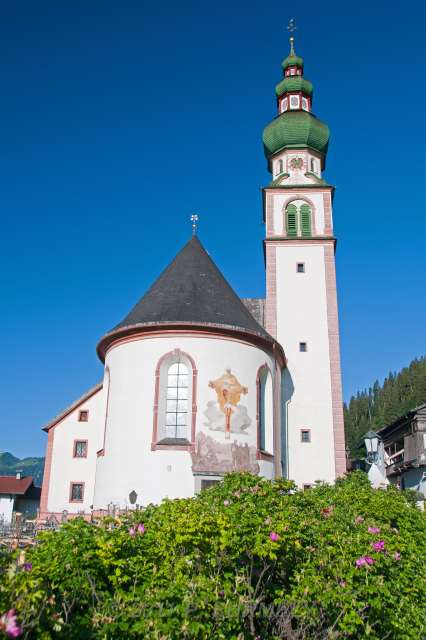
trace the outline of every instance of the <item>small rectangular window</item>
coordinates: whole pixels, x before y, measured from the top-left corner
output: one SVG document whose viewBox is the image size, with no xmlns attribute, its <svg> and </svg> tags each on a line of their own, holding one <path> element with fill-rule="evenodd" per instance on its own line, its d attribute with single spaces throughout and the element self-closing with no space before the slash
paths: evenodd
<svg viewBox="0 0 426 640">
<path fill-rule="evenodd" d="M 311 434 L 309 429 L 301 429 L 301 442 L 303 443 L 307 443 L 311 442 Z"/>
<path fill-rule="evenodd" d="M 73 454 L 75 458 L 86 458 L 87 456 L 87 440 L 76 440 L 74 443 L 74 454 Z"/>
<path fill-rule="evenodd" d="M 297 273 L 305 273 L 305 264 L 303 263 L 297 263 Z"/>
<path fill-rule="evenodd" d="M 72 482 L 71 484 L 70 497 L 70 502 L 83 502 L 84 492 L 84 483 L 76 483 Z"/>
<path fill-rule="evenodd" d="M 307 352 L 307 343 L 305 342 L 300 342 L 299 345 L 299 351 L 302 352 Z"/>
<path fill-rule="evenodd" d="M 82 410 L 79 412 L 78 421 L 81 422 L 87 422 L 88 420 L 89 415 L 89 411 L 87 410 Z"/>
<path fill-rule="evenodd" d="M 303 489 L 304 490 L 308 490 L 312 488 L 312 484 L 304 484 L 302 485 Z"/>
</svg>

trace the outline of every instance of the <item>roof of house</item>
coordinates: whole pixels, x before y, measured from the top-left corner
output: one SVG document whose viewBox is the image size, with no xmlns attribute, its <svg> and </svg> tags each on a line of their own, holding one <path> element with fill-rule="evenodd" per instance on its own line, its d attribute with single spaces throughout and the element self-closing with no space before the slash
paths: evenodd
<svg viewBox="0 0 426 640">
<path fill-rule="evenodd" d="M 98 353 L 103 360 L 108 345 L 125 332 L 137 328 L 159 327 L 166 325 L 175 325 L 206 327 L 240 331 L 251 334 L 271 343 L 276 342 L 256 320 L 239 298 L 208 254 L 198 238 L 194 235 L 181 250 L 140 300 L 119 324 L 103 337 L 98 345 Z"/>
<path fill-rule="evenodd" d="M 378 432 L 381 436 L 385 435 L 390 432 L 394 429 L 402 425 L 406 422 L 412 419 L 416 414 L 421 413 L 423 414 L 426 413 L 426 403 L 423 403 L 404 414 L 388 425 L 385 426 L 378 430 Z"/>
<path fill-rule="evenodd" d="M 19 479 L 14 476 L 0 476 L 0 494 L 7 494 L 22 495 L 26 494 L 27 490 L 32 486 L 33 482 L 33 477 L 31 476 L 24 477 Z"/>
<path fill-rule="evenodd" d="M 103 387 L 103 382 L 98 383 L 98 384 L 91 388 L 76 400 L 59 414 L 43 427 L 43 431 L 47 431 L 54 426 L 82 404 L 89 399 Z"/>
</svg>

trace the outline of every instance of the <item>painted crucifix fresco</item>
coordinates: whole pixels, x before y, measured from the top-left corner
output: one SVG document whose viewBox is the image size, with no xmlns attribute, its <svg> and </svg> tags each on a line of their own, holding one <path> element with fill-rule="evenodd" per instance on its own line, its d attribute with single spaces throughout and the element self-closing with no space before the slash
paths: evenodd
<svg viewBox="0 0 426 640">
<path fill-rule="evenodd" d="M 209 387 L 215 390 L 217 398 L 216 401 L 208 401 L 207 408 L 204 414 L 207 419 L 206 426 L 213 431 L 221 431 L 225 433 L 225 438 L 230 439 L 231 432 L 236 433 L 245 434 L 251 423 L 251 419 L 248 415 L 246 406 L 240 403 L 241 396 L 248 394 L 248 388 L 240 384 L 238 380 L 231 370 L 227 369 L 225 373 L 217 379 L 209 382 Z"/>
</svg>

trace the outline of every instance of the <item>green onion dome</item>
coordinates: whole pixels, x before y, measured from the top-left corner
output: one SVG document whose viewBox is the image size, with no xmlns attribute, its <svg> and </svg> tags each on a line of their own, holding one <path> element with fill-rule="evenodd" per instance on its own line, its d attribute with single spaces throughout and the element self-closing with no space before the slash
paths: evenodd
<svg viewBox="0 0 426 640">
<path fill-rule="evenodd" d="M 312 96 L 313 92 L 313 86 L 311 82 L 305 79 L 301 76 L 288 76 L 278 83 L 275 90 L 278 97 L 287 92 L 298 92 L 300 91 L 306 95 Z"/>
<path fill-rule="evenodd" d="M 327 151 L 330 133 L 328 126 L 321 121 L 309 112 L 300 110 L 295 111 L 287 111 L 279 115 L 269 124 L 265 128 L 263 134 L 263 141 L 265 154 L 268 159 L 273 155 L 279 151 L 288 148 L 304 148 L 309 147 L 325 155 Z"/>
<path fill-rule="evenodd" d="M 304 62 L 303 58 L 299 57 L 294 52 L 293 46 L 292 49 L 289 56 L 288 56 L 282 61 L 281 65 L 283 69 L 287 69 L 288 67 L 293 66 L 303 67 Z"/>
</svg>

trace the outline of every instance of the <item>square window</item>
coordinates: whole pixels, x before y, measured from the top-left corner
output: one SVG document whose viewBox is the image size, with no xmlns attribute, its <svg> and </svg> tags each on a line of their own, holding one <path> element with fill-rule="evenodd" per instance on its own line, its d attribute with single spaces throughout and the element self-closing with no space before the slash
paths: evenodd
<svg viewBox="0 0 426 640">
<path fill-rule="evenodd" d="M 78 421 L 81 422 L 87 422 L 88 420 L 89 415 L 89 411 L 87 410 L 81 410 L 79 413 Z"/>
<path fill-rule="evenodd" d="M 301 429 L 301 442 L 303 443 L 307 443 L 311 442 L 311 433 L 309 429 Z"/>
<path fill-rule="evenodd" d="M 84 484 L 82 483 L 71 483 L 70 497 L 70 501 L 73 502 L 81 502 L 83 501 L 84 491 Z"/>
<path fill-rule="evenodd" d="M 307 352 L 307 343 L 305 342 L 300 342 L 299 345 L 299 351 L 302 352 Z"/>
<path fill-rule="evenodd" d="M 87 456 L 87 443 L 86 439 L 81 441 L 77 440 L 74 443 L 74 457 L 77 458 L 86 458 Z"/>
<path fill-rule="evenodd" d="M 303 263 L 297 263 L 297 273 L 305 273 L 305 264 Z"/>
</svg>

